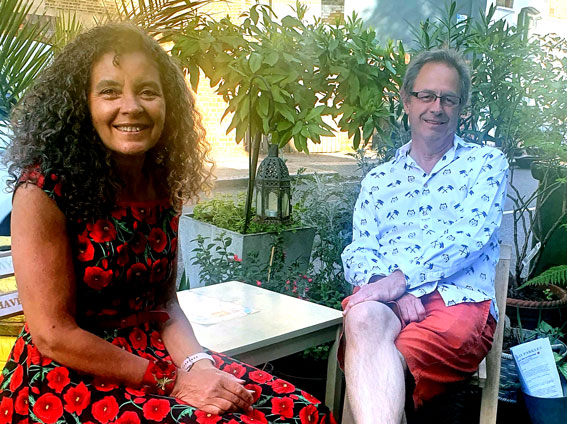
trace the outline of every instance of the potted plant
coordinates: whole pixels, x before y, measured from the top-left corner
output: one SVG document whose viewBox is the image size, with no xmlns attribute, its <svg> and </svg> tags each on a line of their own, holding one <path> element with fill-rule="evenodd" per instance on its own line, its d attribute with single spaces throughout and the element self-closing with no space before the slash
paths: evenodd
<svg viewBox="0 0 567 424">
<path fill-rule="evenodd" d="M 334 127 L 349 133 L 356 148 L 363 141 L 369 141 L 376 129 L 380 130 L 389 117 L 391 97 L 387 93 L 395 92 L 405 65 L 403 47 L 390 44 L 383 48 L 376 43 L 374 32 L 363 28 L 362 22 L 356 16 L 332 26 L 317 21 L 311 25 L 304 22 L 306 8 L 297 2 L 295 10 L 297 16 L 285 16 L 279 22 L 268 6 L 257 4 L 252 7 L 241 24 L 235 24 L 227 17 L 217 22 L 203 16 L 197 16 L 182 29 L 166 36 L 173 44 L 171 52 L 188 71 L 193 88 L 197 91 L 201 72 L 207 77 L 211 85 L 228 103 L 224 116 L 232 115 L 228 131 L 235 130 L 237 143 L 246 139 L 249 150 L 249 177 L 243 231 L 247 233 L 252 207 L 252 196 L 261 140 L 266 139 L 281 148 L 292 140 L 297 150 L 308 152 L 307 140 L 321 143 L 321 136 L 334 136 Z M 181 237 L 194 239 L 194 234 Z M 189 217 L 183 217 L 182 224 L 187 221 Z"/>
</svg>

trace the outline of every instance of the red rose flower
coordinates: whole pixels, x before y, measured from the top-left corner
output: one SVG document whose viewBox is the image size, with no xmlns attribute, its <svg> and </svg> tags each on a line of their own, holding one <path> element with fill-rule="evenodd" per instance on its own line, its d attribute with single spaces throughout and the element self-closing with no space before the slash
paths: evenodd
<svg viewBox="0 0 567 424">
<path fill-rule="evenodd" d="M 125 243 L 124 244 L 117 247 L 117 263 L 119 266 L 123 266 L 127 264 L 129 261 L 128 249 L 128 245 L 129 244 Z"/>
<path fill-rule="evenodd" d="M 111 216 L 116 219 L 119 220 L 125 216 L 126 216 L 127 210 L 126 212 L 126 208 L 118 208 L 111 212 Z"/>
<path fill-rule="evenodd" d="M 233 374 L 235 377 L 240 378 L 246 373 L 246 369 L 244 366 L 235 362 L 230 364 L 229 364 L 224 367 L 223 370 L 224 371 L 228 373 Z"/>
<path fill-rule="evenodd" d="M 17 414 L 27 416 L 29 413 L 29 387 L 24 387 L 18 394 L 16 398 L 14 408 Z"/>
<path fill-rule="evenodd" d="M 110 421 L 114 419 L 117 415 L 119 411 L 119 406 L 116 400 L 113 396 L 107 396 L 92 404 L 91 410 L 93 417 L 98 420 L 101 424 L 105 424 Z"/>
<path fill-rule="evenodd" d="M 0 403 L 0 424 L 12 424 L 13 406 L 13 399 L 5 396 L 6 397 L 2 397 L 2 401 Z"/>
<path fill-rule="evenodd" d="M 137 208 L 133 207 L 132 210 L 132 214 L 135 219 L 141 222 L 145 222 L 150 225 L 154 225 L 157 221 L 156 208 L 150 207 Z"/>
<path fill-rule="evenodd" d="M 132 350 L 126 339 L 122 337 L 117 337 L 112 340 L 112 344 L 120 347 L 125 350 L 129 352 L 132 352 Z"/>
<path fill-rule="evenodd" d="M 57 393 L 61 393 L 65 387 L 70 383 L 69 374 L 69 370 L 64 367 L 56 367 L 48 373 L 46 377 L 48 381 L 48 386 L 52 389 Z"/>
<path fill-rule="evenodd" d="M 170 405 L 168 401 L 164 399 L 152 398 L 143 406 L 143 414 L 146 419 L 155 421 L 160 423 L 166 417 L 170 410 Z"/>
<path fill-rule="evenodd" d="M 171 247 L 170 248 L 172 253 L 175 253 L 177 249 L 177 244 L 178 240 L 175 236 L 175 238 L 172 238 L 170 244 Z"/>
<path fill-rule="evenodd" d="M 249 424 L 257 424 L 259 423 L 264 424 L 268 424 L 268 422 L 264 414 L 260 411 L 256 409 L 253 409 L 253 410 L 245 415 L 241 415 L 240 419 L 241 419 L 242 423 Z"/>
<path fill-rule="evenodd" d="M 249 378 L 253 381 L 259 383 L 259 384 L 263 384 L 269 381 L 273 378 L 273 376 L 266 372 L 259 370 L 254 370 L 256 371 L 251 371 L 249 374 Z"/>
<path fill-rule="evenodd" d="M 272 398 L 271 403 L 272 401 L 272 414 L 279 414 L 283 418 L 293 418 L 293 408 L 294 404 L 292 399 L 288 397 L 281 398 Z"/>
<path fill-rule="evenodd" d="M 111 221 L 104 219 L 98 219 L 93 226 L 93 224 L 88 224 L 87 227 L 90 236 L 94 242 L 99 243 L 111 241 L 116 238 L 116 230 L 114 226 Z"/>
<path fill-rule="evenodd" d="M 310 394 L 302 390 L 301 391 L 301 395 L 309 402 L 315 404 L 319 404 L 322 402 Z"/>
<path fill-rule="evenodd" d="M 15 392 L 18 387 L 22 384 L 23 378 L 23 369 L 22 365 L 18 364 L 12 375 L 9 386 L 9 388 L 11 392 Z"/>
<path fill-rule="evenodd" d="M 179 216 L 177 215 L 173 217 L 170 222 L 170 227 L 176 234 L 178 230 L 179 220 Z"/>
<path fill-rule="evenodd" d="M 115 424 L 140 424 L 140 419 L 135 411 L 125 411 L 115 422 Z"/>
<path fill-rule="evenodd" d="M 291 393 L 295 391 L 295 386 L 292 384 L 284 380 L 280 379 L 277 379 L 271 383 L 271 385 L 274 391 L 279 394 L 284 394 Z"/>
<path fill-rule="evenodd" d="M 246 389 L 254 391 L 253 398 L 253 403 L 258 402 L 256 401 L 260 398 L 262 391 L 262 390 L 261 386 L 254 384 L 248 383 L 250 384 L 246 384 L 245 387 Z"/>
<path fill-rule="evenodd" d="M 109 382 L 98 377 L 95 377 L 92 382 L 92 384 L 98 391 L 107 392 L 111 391 L 118 387 L 116 384 Z"/>
<path fill-rule="evenodd" d="M 222 419 L 221 418 L 221 417 L 217 415 L 208 413 L 205 412 L 200 410 L 196 410 L 194 414 L 197 420 L 197 423 L 202 424 L 215 424 Z"/>
<path fill-rule="evenodd" d="M 151 283 L 163 280 L 166 274 L 168 267 L 168 258 L 163 258 L 154 262 L 152 266 L 150 278 Z"/>
<path fill-rule="evenodd" d="M 319 417 L 317 408 L 313 405 L 308 405 L 299 411 L 299 416 L 302 424 L 310 424 L 317 423 Z"/>
<path fill-rule="evenodd" d="M 91 398 L 91 394 L 89 390 L 86 385 L 82 381 L 75 387 L 70 387 L 66 392 L 63 397 L 65 404 L 64 408 L 67 412 L 71 413 L 75 413 L 80 416 L 85 408 L 90 404 Z"/>
<path fill-rule="evenodd" d="M 167 244 L 167 238 L 164 232 L 159 228 L 153 228 L 150 232 L 148 238 L 148 242 L 153 250 L 158 253 L 163 251 Z"/>
<path fill-rule="evenodd" d="M 133 284 L 143 284 L 147 283 L 148 279 L 148 271 L 146 266 L 142 263 L 136 263 L 129 268 L 127 272 L 127 279 L 128 283 Z"/>
<path fill-rule="evenodd" d="M 77 240 L 77 249 L 78 253 L 77 258 L 78 260 L 83 262 L 92 260 L 94 256 L 94 248 L 89 238 L 84 234 L 79 234 Z"/>
<path fill-rule="evenodd" d="M 142 233 L 138 232 L 136 232 L 133 238 L 130 242 L 130 246 L 133 251 L 138 255 L 142 254 L 144 251 L 146 247 L 147 243 L 147 241 L 145 237 Z"/>
<path fill-rule="evenodd" d="M 156 348 L 156 349 L 163 350 L 165 349 L 165 345 L 164 345 L 159 332 L 157 331 L 153 331 L 150 336 L 150 341 L 152 346 Z"/>
<path fill-rule="evenodd" d="M 46 393 L 39 397 L 33 407 L 33 413 L 42 421 L 48 424 L 56 423 L 63 413 L 63 408 L 61 400 L 58 397 L 51 393 Z"/>
<path fill-rule="evenodd" d="M 23 349 L 25 345 L 23 338 L 18 338 L 13 348 L 12 353 L 13 361 L 18 362 L 23 351 Z"/>
<path fill-rule="evenodd" d="M 131 331 L 129 335 L 129 339 L 133 347 L 138 350 L 145 350 L 147 346 L 147 337 L 145 333 L 139 328 L 136 327 Z"/>
<path fill-rule="evenodd" d="M 105 270 L 99 267 L 86 267 L 84 276 L 83 281 L 90 287 L 96 290 L 100 290 L 107 286 L 110 282 L 112 280 L 113 274 L 112 270 L 105 271 Z"/>
</svg>

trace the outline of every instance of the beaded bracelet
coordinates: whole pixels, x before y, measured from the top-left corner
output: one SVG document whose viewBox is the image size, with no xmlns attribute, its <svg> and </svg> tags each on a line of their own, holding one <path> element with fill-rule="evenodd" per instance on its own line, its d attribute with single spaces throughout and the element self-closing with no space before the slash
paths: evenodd
<svg viewBox="0 0 567 424">
<path fill-rule="evenodd" d="M 150 360 L 150 361 L 143 377 L 142 384 L 142 389 L 147 393 L 151 393 L 161 395 L 169 395 L 174 387 L 177 376 L 177 368 L 171 361 L 157 360 Z"/>
</svg>

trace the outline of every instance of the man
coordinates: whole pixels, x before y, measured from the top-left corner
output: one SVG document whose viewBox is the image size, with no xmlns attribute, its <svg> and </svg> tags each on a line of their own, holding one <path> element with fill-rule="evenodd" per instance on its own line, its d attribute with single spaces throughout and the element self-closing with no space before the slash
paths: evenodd
<svg viewBox="0 0 567 424">
<path fill-rule="evenodd" d="M 490 348 L 498 314 L 494 296 L 495 266 L 499 257 L 498 232 L 506 194 L 508 166 L 505 156 L 498 150 L 467 143 L 455 135 L 459 117 L 469 95 L 470 78 L 467 66 L 458 54 L 449 50 L 423 52 L 413 59 L 408 67 L 401 91 L 404 108 L 409 118 L 412 140 L 398 150 L 394 159 L 375 168 L 363 181 L 353 218 L 353 241 L 344 251 L 342 257 L 347 280 L 360 289 L 343 302 L 345 319 L 344 365 L 348 398 L 354 421 L 358 424 L 372 423 L 391 424 L 404 422 L 405 374 L 409 371 L 415 380 L 413 399 L 416 407 L 443 391 L 446 383 L 461 380 L 475 371 Z"/>
</svg>

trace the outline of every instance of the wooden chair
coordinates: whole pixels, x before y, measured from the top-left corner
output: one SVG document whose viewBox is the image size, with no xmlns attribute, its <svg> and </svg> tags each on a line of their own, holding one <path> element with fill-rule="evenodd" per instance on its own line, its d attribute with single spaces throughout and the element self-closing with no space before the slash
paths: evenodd
<svg viewBox="0 0 567 424">
<path fill-rule="evenodd" d="M 495 278 L 495 286 L 496 300 L 500 316 L 494 335 L 492 347 L 488 354 L 479 366 L 479 370 L 469 381 L 470 384 L 479 386 L 482 390 L 480 414 L 479 424 L 495 424 L 497 415 L 499 383 L 500 379 L 501 358 L 504 328 L 509 272 L 512 248 L 508 245 L 501 245 L 500 249 L 500 258 L 496 267 Z M 347 395 L 345 395 L 343 409 L 343 424 L 349 424 L 353 423 L 352 416 L 347 400 Z"/>
<path fill-rule="evenodd" d="M 501 362 L 502 347 L 503 341 L 506 304 L 510 263 L 512 249 L 510 245 L 500 245 L 500 259 L 496 267 L 495 286 L 496 300 L 500 316 L 494 335 L 492 347 L 487 355 L 480 365 L 477 375 L 471 379 L 471 384 L 477 384 L 482 390 L 480 417 L 479 424 L 492 424 L 496 423 Z"/>
</svg>

